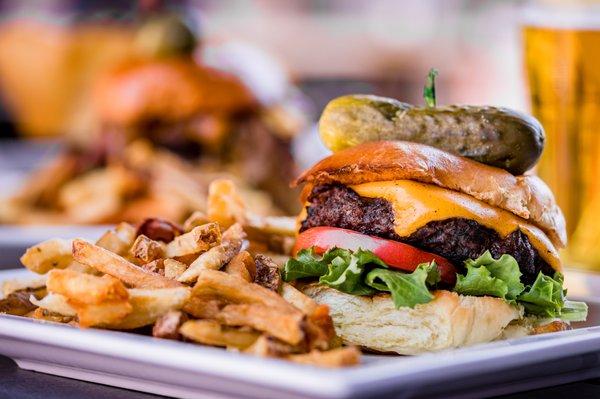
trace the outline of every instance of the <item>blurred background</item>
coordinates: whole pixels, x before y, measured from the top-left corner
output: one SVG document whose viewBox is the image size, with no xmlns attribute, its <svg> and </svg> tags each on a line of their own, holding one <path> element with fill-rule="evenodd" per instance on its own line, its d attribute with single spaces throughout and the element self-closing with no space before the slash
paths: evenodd
<svg viewBox="0 0 600 399">
<path fill-rule="evenodd" d="M 203 203 L 185 192 L 193 185 L 203 195 L 209 179 L 224 173 L 239 180 L 253 205 L 266 213 L 292 214 L 299 207 L 285 182 L 326 153 L 315 130 L 319 112 L 330 99 L 347 93 L 373 93 L 420 105 L 425 75 L 432 66 L 440 71 L 437 84 L 438 104 L 462 103 L 506 106 L 535 114 L 544 123 L 549 140 L 538 171 L 552 187 L 567 217 L 572 244 L 571 261 L 600 268 L 600 232 L 596 224 L 600 214 L 600 196 L 596 176 L 600 169 L 596 128 L 600 120 L 600 10 L 596 1 L 338 0 L 77 1 L 73 0 L 25 1 L 0 0 L 0 194 L 12 199 L 0 206 L 0 223 L 107 223 L 122 219 L 138 220 L 149 212 L 180 219 Z M 169 182 L 169 204 L 159 203 L 165 191 L 163 182 Z"/>
</svg>

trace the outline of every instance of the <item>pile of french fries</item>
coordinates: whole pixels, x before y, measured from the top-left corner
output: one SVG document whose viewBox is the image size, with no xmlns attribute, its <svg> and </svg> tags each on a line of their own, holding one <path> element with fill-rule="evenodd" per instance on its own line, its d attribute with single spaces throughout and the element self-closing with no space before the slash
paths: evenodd
<svg viewBox="0 0 600 399">
<path fill-rule="evenodd" d="M 31 175 L 17 193 L 9 198 L 0 199 L 0 224 L 88 224 L 117 223 L 123 221 L 136 223 L 148 217 L 158 217 L 181 222 L 195 210 L 205 210 L 208 186 L 215 179 L 226 178 L 235 180 L 245 201 L 257 214 L 270 215 L 280 212 L 266 192 L 252 188 L 239 179 L 233 171 L 229 171 L 222 165 L 213 165 L 207 161 L 200 165 L 192 164 L 167 151 L 159 149 L 147 141 L 139 140 L 129 144 L 120 152 L 106 161 L 104 165 L 86 165 L 93 156 L 62 153 L 50 163 Z"/>
<path fill-rule="evenodd" d="M 354 347 L 343 347 L 336 336 L 328 306 L 318 304 L 291 285 L 283 282 L 279 271 L 290 243 L 284 243 L 293 233 L 293 220 L 260 217 L 248 211 L 232 183 L 227 180 L 218 180 L 210 185 L 206 213 L 196 212 L 180 226 L 158 218 L 148 219 L 136 225 L 121 223 L 93 243 L 80 239 L 52 239 L 29 248 L 21 259 L 22 265 L 41 276 L 36 280 L 24 282 L 6 282 L 3 287 L 4 299 L 0 300 L 0 312 L 86 328 L 91 327 L 128 331 L 163 338 L 221 347 L 254 355 L 287 359 L 295 362 L 326 367 L 340 367 L 360 363 L 360 351 Z"/>
</svg>

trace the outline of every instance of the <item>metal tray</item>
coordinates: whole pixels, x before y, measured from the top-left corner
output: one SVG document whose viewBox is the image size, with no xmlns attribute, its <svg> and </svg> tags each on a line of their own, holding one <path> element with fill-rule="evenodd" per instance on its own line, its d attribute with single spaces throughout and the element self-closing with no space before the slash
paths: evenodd
<svg viewBox="0 0 600 399">
<path fill-rule="evenodd" d="M 576 295 L 590 304 L 590 317 L 586 323 L 571 331 L 497 342 L 463 349 L 413 357 L 391 356 L 367 356 L 363 365 L 343 370 L 326 370 L 293 364 L 278 360 L 257 358 L 214 348 L 118 332 L 89 329 L 83 330 L 61 325 L 12 316 L 0 316 L 0 353 L 13 358 L 21 368 L 157 394 L 186 398 L 210 397 L 275 398 L 358 398 L 371 397 L 478 397 L 510 393 L 600 376 L 600 300 Z M 568 280 L 577 295 L 600 286 L 600 277 L 573 271 Z M 0 280 L 28 275 L 26 270 L 0 271 Z"/>
</svg>

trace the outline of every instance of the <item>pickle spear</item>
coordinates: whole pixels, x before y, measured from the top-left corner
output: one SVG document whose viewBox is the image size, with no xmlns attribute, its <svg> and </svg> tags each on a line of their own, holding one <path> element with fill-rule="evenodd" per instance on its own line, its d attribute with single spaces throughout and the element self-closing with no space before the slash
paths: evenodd
<svg viewBox="0 0 600 399">
<path fill-rule="evenodd" d="M 522 174 L 534 166 L 542 153 L 545 139 L 543 128 L 535 118 L 508 108 L 484 106 L 456 106 L 416 107 L 393 99 L 369 95 L 347 95 L 332 100 L 325 108 L 319 122 L 319 131 L 324 144 L 334 152 L 369 141 L 390 140 L 410 141 L 425 144 L 493 166 L 504 169 L 515 175 Z"/>
</svg>

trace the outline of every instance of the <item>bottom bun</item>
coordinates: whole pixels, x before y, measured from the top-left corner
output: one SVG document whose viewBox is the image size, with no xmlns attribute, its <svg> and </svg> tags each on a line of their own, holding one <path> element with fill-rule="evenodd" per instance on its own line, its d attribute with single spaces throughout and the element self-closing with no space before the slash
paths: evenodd
<svg viewBox="0 0 600 399">
<path fill-rule="evenodd" d="M 357 345 L 370 350 L 381 352 L 394 352 L 400 354 L 409 355 L 466 346 L 493 341 L 500 337 L 511 321 L 521 319 L 523 315 L 522 309 L 510 305 L 500 298 L 465 296 L 442 290 L 434 292 L 435 299 L 426 304 L 420 304 L 413 308 L 405 307 L 396 309 L 389 294 L 381 294 L 369 297 L 351 295 L 317 284 L 310 284 L 303 288 L 304 293 L 313 298 L 317 303 L 328 305 L 337 333 L 346 344 Z"/>
</svg>

